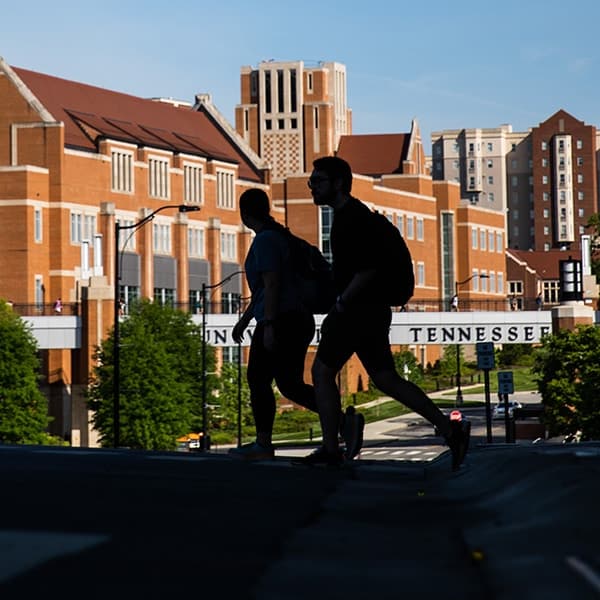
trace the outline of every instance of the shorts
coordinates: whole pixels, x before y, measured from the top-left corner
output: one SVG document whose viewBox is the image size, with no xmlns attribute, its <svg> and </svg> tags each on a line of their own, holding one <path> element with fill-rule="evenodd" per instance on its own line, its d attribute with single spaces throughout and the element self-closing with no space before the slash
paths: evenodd
<svg viewBox="0 0 600 600">
<path fill-rule="evenodd" d="M 389 340 L 389 333 L 391 321 L 391 311 L 390 307 L 365 306 L 357 310 L 349 310 L 342 313 L 332 312 L 322 322 L 320 333 L 320 339 L 317 351 L 317 358 L 328 367 L 339 371 L 355 352 L 369 374 L 383 371 L 396 370 Z"/>
</svg>

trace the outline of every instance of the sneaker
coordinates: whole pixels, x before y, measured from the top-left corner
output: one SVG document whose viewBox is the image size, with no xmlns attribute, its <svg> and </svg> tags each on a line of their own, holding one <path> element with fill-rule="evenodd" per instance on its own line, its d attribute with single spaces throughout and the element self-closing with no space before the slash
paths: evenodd
<svg viewBox="0 0 600 600">
<path fill-rule="evenodd" d="M 310 466 L 342 467 L 344 463 L 344 455 L 341 451 L 331 454 L 322 445 L 309 455 L 295 459 L 291 462 L 294 464 Z"/>
<path fill-rule="evenodd" d="M 251 442 L 253 443 L 246 444 L 240 447 L 230 449 L 228 453 L 233 458 L 251 461 L 269 460 L 273 460 L 275 455 L 273 446 L 266 447 L 256 442 Z"/>
<path fill-rule="evenodd" d="M 364 415 L 356 412 L 354 406 L 348 406 L 343 419 L 343 432 L 342 436 L 345 442 L 345 458 L 350 461 L 359 454 L 362 447 L 365 422 Z"/>
<path fill-rule="evenodd" d="M 459 411 L 454 411 L 450 418 L 450 427 L 451 431 L 450 436 L 445 440 L 450 449 L 452 456 L 452 471 L 458 470 L 463 462 L 469 446 L 471 426 L 471 422 L 464 418 Z"/>
</svg>

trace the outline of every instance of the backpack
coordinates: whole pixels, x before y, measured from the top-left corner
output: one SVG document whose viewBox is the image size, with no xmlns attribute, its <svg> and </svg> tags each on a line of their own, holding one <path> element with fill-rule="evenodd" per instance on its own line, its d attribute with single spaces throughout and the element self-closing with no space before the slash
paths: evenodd
<svg viewBox="0 0 600 600">
<path fill-rule="evenodd" d="M 318 248 L 305 240 L 295 235 L 287 227 L 281 226 L 276 228 L 285 236 L 289 245 L 292 268 L 295 274 L 302 303 L 307 310 L 313 314 L 326 314 L 335 303 L 336 296 L 333 279 L 332 267 Z"/>
<path fill-rule="evenodd" d="M 383 262 L 385 270 L 380 273 L 378 284 L 382 298 L 389 306 L 404 306 L 414 294 L 415 281 L 411 254 L 405 241 L 397 227 L 384 215 L 376 211 L 371 212 L 374 225 L 375 238 L 382 247 L 385 259 Z"/>
</svg>

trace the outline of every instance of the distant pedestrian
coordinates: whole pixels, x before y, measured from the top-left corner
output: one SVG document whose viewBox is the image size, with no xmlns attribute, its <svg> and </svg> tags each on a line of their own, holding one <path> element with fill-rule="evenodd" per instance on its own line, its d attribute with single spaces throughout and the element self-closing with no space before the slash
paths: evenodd
<svg viewBox="0 0 600 600">
<path fill-rule="evenodd" d="M 543 297 L 541 293 L 536 297 L 536 303 L 537 309 L 538 311 L 542 310 L 543 306 Z"/>
<path fill-rule="evenodd" d="M 61 314 L 63 309 L 62 299 L 59 296 L 55 302 L 54 301 L 53 309 L 56 314 Z"/>
<path fill-rule="evenodd" d="M 457 294 L 454 294 L 451 300 L 451 311 L 457 312 L 458 311 L 459 303 L 459 299 Z"/>
</svg>

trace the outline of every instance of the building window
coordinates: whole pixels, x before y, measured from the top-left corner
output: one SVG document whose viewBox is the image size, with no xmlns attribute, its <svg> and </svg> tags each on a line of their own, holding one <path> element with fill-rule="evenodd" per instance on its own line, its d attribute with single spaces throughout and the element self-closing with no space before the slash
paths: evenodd
<svg viewBox="0 0 600 600">
<path fill-rule="evenodd" d="M 404 236 L 404 215 L 402 214 L 398 214 L 396 218 L 397 222 L 397 227 L 401 235 Z"/>
<path fill-rule="evenodd" d="M 291 118 L 290 121 L 291 125 L 291 129 L 297 129 L 298 125 L 297 120 L 296 118 Z"/>
<path fill-rule="evenodd" d="M 584 192 L 582 191 L 578 191 L 578 200 L 583 201 L 584 199 Z"/>
<path fill-rule="evenodd" d="M 422 241 L 424 240 L 424 220 L 421 218 L 417 218 L 417 240 Z"/>
<path fill-rule="evenodd" d="M 549 235 L 549 227 L 544 225 L 543 230 L 544 235 Z"/>
<path fill-rule="evenodd" d="M 504 293 L 504 280 L 503 273 L 498 271 L 497 276 L 497 282 L 496 280 L 497 288 L 497 293 Z"/>
<path fill-rule="evenodd" d="M 282 113 L 285 111 L 284 102 L 285 98 L 284 93 L 284 71 L 280 69 L 277 72 L 277 86 L 278 108 L 278 112 Z"/>
<path fill-rule="evenodd" d="M 582 149 L 583 147 L 583 143 L 581 139 L 578 139 L 576 142 L 576 148 L 578 149 Z"/>
<path fill-rule="evenodd" d="M 494 202 L 495 198 L 494 194 L 493 192 L 489 192 L 488 195 L 488 201 L 490 202 Z"/>
<path fill-rule="evenodd" d="M 549 193 L 547 192 L 543 192 L 542 197 L 543 197 L 543 201 L 545 202 L 549 201 Z"/>
<path fill-rule="evenodd" d="M 278 128 L 279 130 L 283 130 L 285 127 L 285 120 L 283 119 L 278 119 L 277 124 L 278 122 Z"/>
<path fill-rule="evenodd" d="M 493 160 L 489 159 L 487 161 L 487 167 L 489 168 L 493 168 Z"/>
<path fill-rule="evenodd" d="M 582 183 L 584 182 L 584 178 L 583 174 L 579 173 L 578 175 L 577 173 L 577 183 Z"/>
<path fill-rule="evenodd" d="M 494 238 L 495 240 L 494 232 L 490 231 L 488 233 L 488 250 L 491 252 L 495 251 L 494 250 Z"/>
<path fill-rule="evenodd" d="M 493 151 L 493 143 L 489 142 L 488 141 L 487 146 L 488 151 Z M 488 166 L 490 166 L 489 164 Z"/>
<path fill-rule="evenodd" d="M 272 91 L 271 87 L 271 71 L 265 71 L 265 112 L 268 114 L 272 112 L 272 102 L 271 95 Z"/>
<path fill-rule="evenodd" d="M 480 249 L 482 250 L 486 250 L 486 231 L 482 229 L 480 232 Z"/>
<path fill-rule="evenodd" d="M 312 73 L 308 73 L 307 76 L 307 91 L 312 92 L 313 90 L 313 75 Z"/>
<path fill-rule="evenodd" d="M 557 280 L 548 280 L 543 282 L 542 286 L 543 288 L 543 292 L 544 302 L 551 303 L 557 303 L 559 300 L 559 294 L 560 282 Z"/>
<path fill-rule="evenodd" d="M 320 227 L 321 251 L 327 260 L 330 262 L 332 261 L 332 256 L 330 240 L 330 235 L 333 216 L 333 209 L 328 206 L 322 206 L 320 209 Z"/>
<path fill-rule="evenodd" d="M 165 288 L 154 288 L 154 302 L 160 305 L 165 306 L 174 306 L 176 299 L 175 289 Z"/>
<path fill-rule="evenodd" d="M 42 214 L 42 210 L 37 207 L 34 211 L 34 242 L 39 243 L 43 242 L 43 231 Z"/>
<path fill-rule="evenodd" d="M 240 293 L 227 292 L 223 292 L 221 299 L 221 312 L 225 314 L 234 314 L 239 312 L 241 297 Z"/>
<path fill-rule="evenodd" d="M 503 239 L 503 235 L 501 232 L 497 232 L 496 235 L 496 251 L 500 254 L 503 250 L 504 246 Z"/>
<path fill-rule="evenodd" d="M 477 249 L 478 247 L 478 233 L 477 228 L 473 227 L 471 231 L 472 245 L 472 249 Z"/>
<path fill-rule="evenodd" d="M 407 236 L 405 236 L 409 239 L 414 239 L 414 217 L 411 216 L 406 218 L 406 224 Z"/>
<path fill-rule="evenodd" d="M 425 286 L 425 264 L 422 262 L 417 262 L 416 267 L 416 280 L 415 284 L 421 287 Z"/>
<path fill-rule="evenodd" d="M 547 167 L 548 165 L 548 160 L 547 158 L 543 158 L 542 157 L 541 162 L 542 167 Z"/>
<path fill-rule="evenodd" d="M 272 128 L 272 120 L 270 119 L 266 119 L 265 122 L 265 129 L 267 130 L 271 130 Z"/>
<path fill-rule="evenodd" d="M 542 184 L 547 184 L 548 182 L 548 177 L 547 175 L 543 175 L 542 178 Z"/>
<path fill-rule="evenodd" d="M 167 199 L 169 198 L 169 159 L 152 157 L 148 159 L 149 167 L 149 195 L 156 198 Z"/>
<path fill-rule="evenodd" d="M 493 176 L 488 176 L 488 183 L 489 185 L 493 185 L 494 181 L 494 180 Z"/>
<path fill-rule="evenodd" d="M 547 143 L 546 141 L 542 141 L 541 144 L 541 150 L 543 151 L 547 150 Z"/>
<path fill-rule="evenodd" d="M 78 244 L 82 241 L 82 213 L 71 212 L 70 217 L 70 235 L 71 243 Z"/>
<path fill-rule="evenodd" d="M 113 192 L 118 192 L 131 193 L 133 190 L 133 154 L 130 152 L 113 150 L 111 153 L 111 188 Z"/>
<path fill-rule="evenodd" d="M 217 175 L 217 207 L 220 208 L 235 209 L 234 188 L 234 175 L 232 171 L 217 170 L 216 177 Z"/>
<path fill-rule="evenodd" d="M 544 210 L 543 208 L 543 217 L 545 218 L 549 218 L 549 210 L 545 208 Z"/>
<path fill-rule="evenodd" d="M 519 280 L 515 280 L 513 281 L 508 281 L 509 295 L 522 295 L 523 293 L 523 281 Z"/>
<path fill-rule="evenodd" d="M 188 253 L 189 257 L 198 258 L 205 258 L 205 242 L 204 229 L 195 227 L 188 226 Z"/>
<path fill-rule="evenodd" d="M 171 228 L 170 224 L 154 223 L 153 226 L 153 249 L 156 254 L 171 254 Z"/>
<path fill-rule="evenodd" d="M 184 202 L 191 204 L 198 204 L 202 203 L 203 195 L 203 169 L 201 165 L 188 164 L 184 164 Z"/>
<path fill-rule="evenodd" d="M 289 73 L 290 79 L 290 99 L 291 105 L 290 109 L 292 113 L 297 111 L 297 98 L 296 73 L 296 69 L 290 69 Z"/>
<path fill-rule="evenodd" d="M 237 235 L 234 233 L 221 231 L 220 236 L 220 254 L 222 260 L 228 262 L 232 262 L 237 260 Z"/>
<path fill-rule="evenodd" d="M 518 188 L 518 176 L 513 175 L 512 177 L 511 175 L 511 186 L 516 188 L 517 186 Z"/>
<path fill-rule="evenodd" d="M 472 276 L 471 283 L 472 291 L 479 291 L 479 272 L 477 269 L 473 269 L 472 272 Z"/>
<path fill-rule="evenodd" d="M 239 364 L 240 356 L 240 346 L 226 346 L 222 348 L 222 359 L 224 363 L 229 363 L 235 365 Z"/>
<path fill-rule="evenodd" d="M 582 218 L 583 216 L 584 218 L 584 210 L 583 208 L 579 208 L 578 211 L 578 217 Z"/>
<path fill-rule="evenodd" d="M 317 107 L 314 108 L 313 116 L 314 124 L 314 128 L 317 129 L 319 128 L 319 111 Z"/>
<path fill-rule="evenodd" d="M 496 276 L 494 272 L 489 272 L 488 277 L 489 286 L 489 290 L 492 294 L 496 292 Z"/>
<path fill-rule="evenodd" d="M 124 231 L 119 233 L 119 249 L 122 253 L 122 251 L 134 251 L 136 247 L 136 242 L 135 229 L 128 229 Z M 117 219 L 118 224 L 122 227 L 131 227 L 134 225 L 134 221 L 130 219 Z"/>
</svg>

